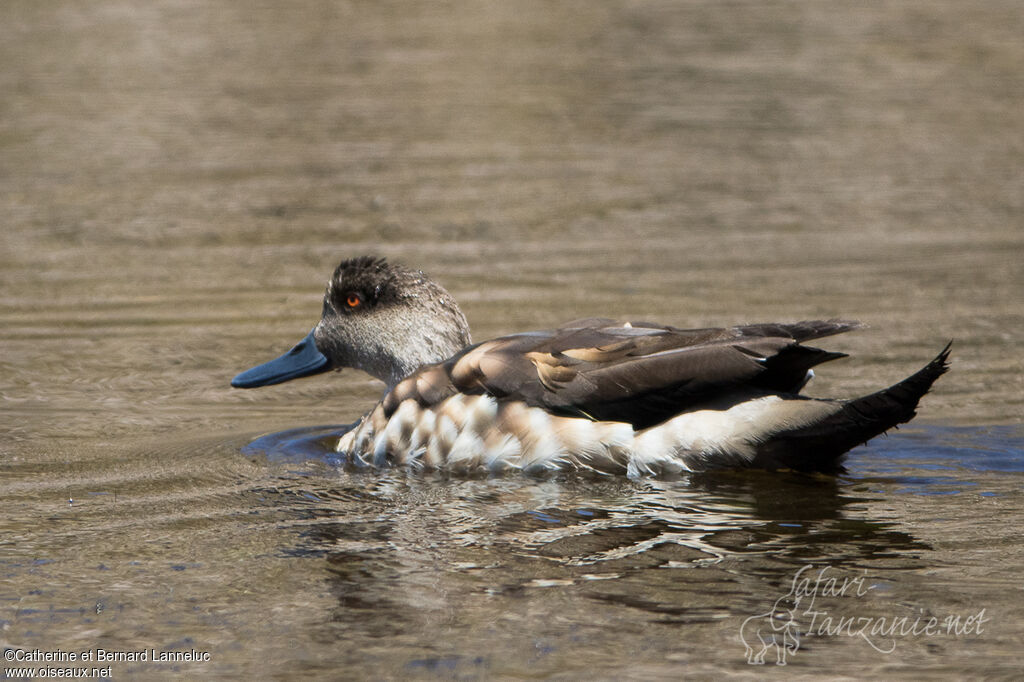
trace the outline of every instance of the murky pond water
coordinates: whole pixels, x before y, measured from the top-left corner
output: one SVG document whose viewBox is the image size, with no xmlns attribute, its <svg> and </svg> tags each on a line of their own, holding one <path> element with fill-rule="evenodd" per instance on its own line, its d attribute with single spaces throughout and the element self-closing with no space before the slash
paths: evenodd
<svg viewBox="0 0 1024 682">
<path fill-rule="evenodd" d="M 1024 624 L 1024 490 L 1024 266 L 1024 17 L 1017 2 L 773 3 L 738 2 L 480 3 L 303 2 L 283 4 L 148 2 L 14 2 L 0 4 L 0 633 L 6 668 L 95 665 L 116 679 L 165 677 L 302 678 L 665 678 L 780 672 L 870 678 L 1019 674 Z M 626 316 L 688 326 L 840 316 L 862 319 L 871 328 L 828 343 L 853 357 L 820 370 L 812 394 L 855 396 L 901 379 L 954 339 L 953 369 L 922 402 L 918 421 L 854 451 L 839 479 L 751 473 L 659 480 L 511 477 L 468 479 L 341 471 L 322 438 L 357 418 L 380 395 L 381 385 L 352 371 L 245 393 L 227 387 L 234 373 L 289 347 L 317 320 L 323 283 L 339 259 L 363 253 L 383 254 L 431 272 L 462 302 L 477 339 L 591 315 Z M 19 662 L 37 652 L 88 652 L 91 663 Z M 100 651 L 148 651 L 147 661 L 96 661 Z M 194 652 L 207 661 L 152 661 L 153 654 Z"/>
</svg>

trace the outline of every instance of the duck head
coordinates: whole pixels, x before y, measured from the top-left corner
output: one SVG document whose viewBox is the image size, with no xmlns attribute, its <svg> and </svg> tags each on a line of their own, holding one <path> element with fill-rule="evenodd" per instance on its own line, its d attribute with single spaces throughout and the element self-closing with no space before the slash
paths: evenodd
<svg viewBox="0 0 1024 682">
<path fill-rule="evenodd" d="M 344 367 L 360 369 L 385 382 L 390 388 L 421 366 L 445 360 L 471 342 L 468 323 L 452 296 L 445 289 L 422 273 L 388 262 L 384 258 L 362 257 L 340 262 L 326 287 L 321 320 L 303 340 L 282 356 L 238 374 L 230 384 L 237 388 L 251 388 L 275 384 Z"/>
</svg>

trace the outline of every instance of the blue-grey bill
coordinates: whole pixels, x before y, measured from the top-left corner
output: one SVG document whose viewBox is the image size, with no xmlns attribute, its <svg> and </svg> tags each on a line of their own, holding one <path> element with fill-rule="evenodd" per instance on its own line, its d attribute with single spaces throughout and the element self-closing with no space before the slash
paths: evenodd
<svg viewBox="0 0 1024 682">
<path fill-rule="evenodd" d="M 251 388 L 276 384 L 328 371 L 331 367 L 328 358 L 321 353 L 315 344 L 313 330 L 303 340 L 286 353 L 275 359 L 247 370 L 237 375 L 231 382 L 232 386 L 238 388 Z"/>
</svg>

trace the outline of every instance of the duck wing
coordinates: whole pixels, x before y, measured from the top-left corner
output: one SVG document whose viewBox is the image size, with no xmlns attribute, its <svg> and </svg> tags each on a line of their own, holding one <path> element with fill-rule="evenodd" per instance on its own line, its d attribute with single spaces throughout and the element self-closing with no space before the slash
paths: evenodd
<svg viewBox="0 0 1024 682">
<path fill-rule="evenodd" d="M 860 328 L 858 321 L 831 320 L 687 330 L 643 322 L 621 322 L 600 318 L 573 321 L 557 329 L 506 336 L 471 346 L 445 362 L 421 368 L 398 384 L 384 399 L 385 413 L 391 413 L 404 399 L 413 398 L 423 405 L 432 405 L 455 393 L 488 394 L 500 399 L 516 400 L 563 415 L 629 423 L 638 429 L 650 427 L 684 411 L 709 407 L 724 409 L 755 394 L 798 392 L 812 366 L 846 355 L 805 346 L 801 342 Z"/>
</svg>

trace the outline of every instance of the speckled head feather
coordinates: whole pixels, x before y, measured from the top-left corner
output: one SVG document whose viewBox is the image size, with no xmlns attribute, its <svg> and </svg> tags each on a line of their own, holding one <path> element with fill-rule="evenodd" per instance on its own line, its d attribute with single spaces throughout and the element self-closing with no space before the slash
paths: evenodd
<svg viewBox="0 0 1024 682">
<path fill-rule="evenodd" d="M 453 297 L 442 287 L 424 274 L 387 261 L 383 258 L 361 257 L 344 261 L 335 269 L 325 292 L 322 318 L 313 332 L 316 345 L 332 362 L 333 367 L 351 367 L 365 371 L 392 386 L 421 366 L 444 360 L 471 342 L 468 323 Z"/>
</svg>

